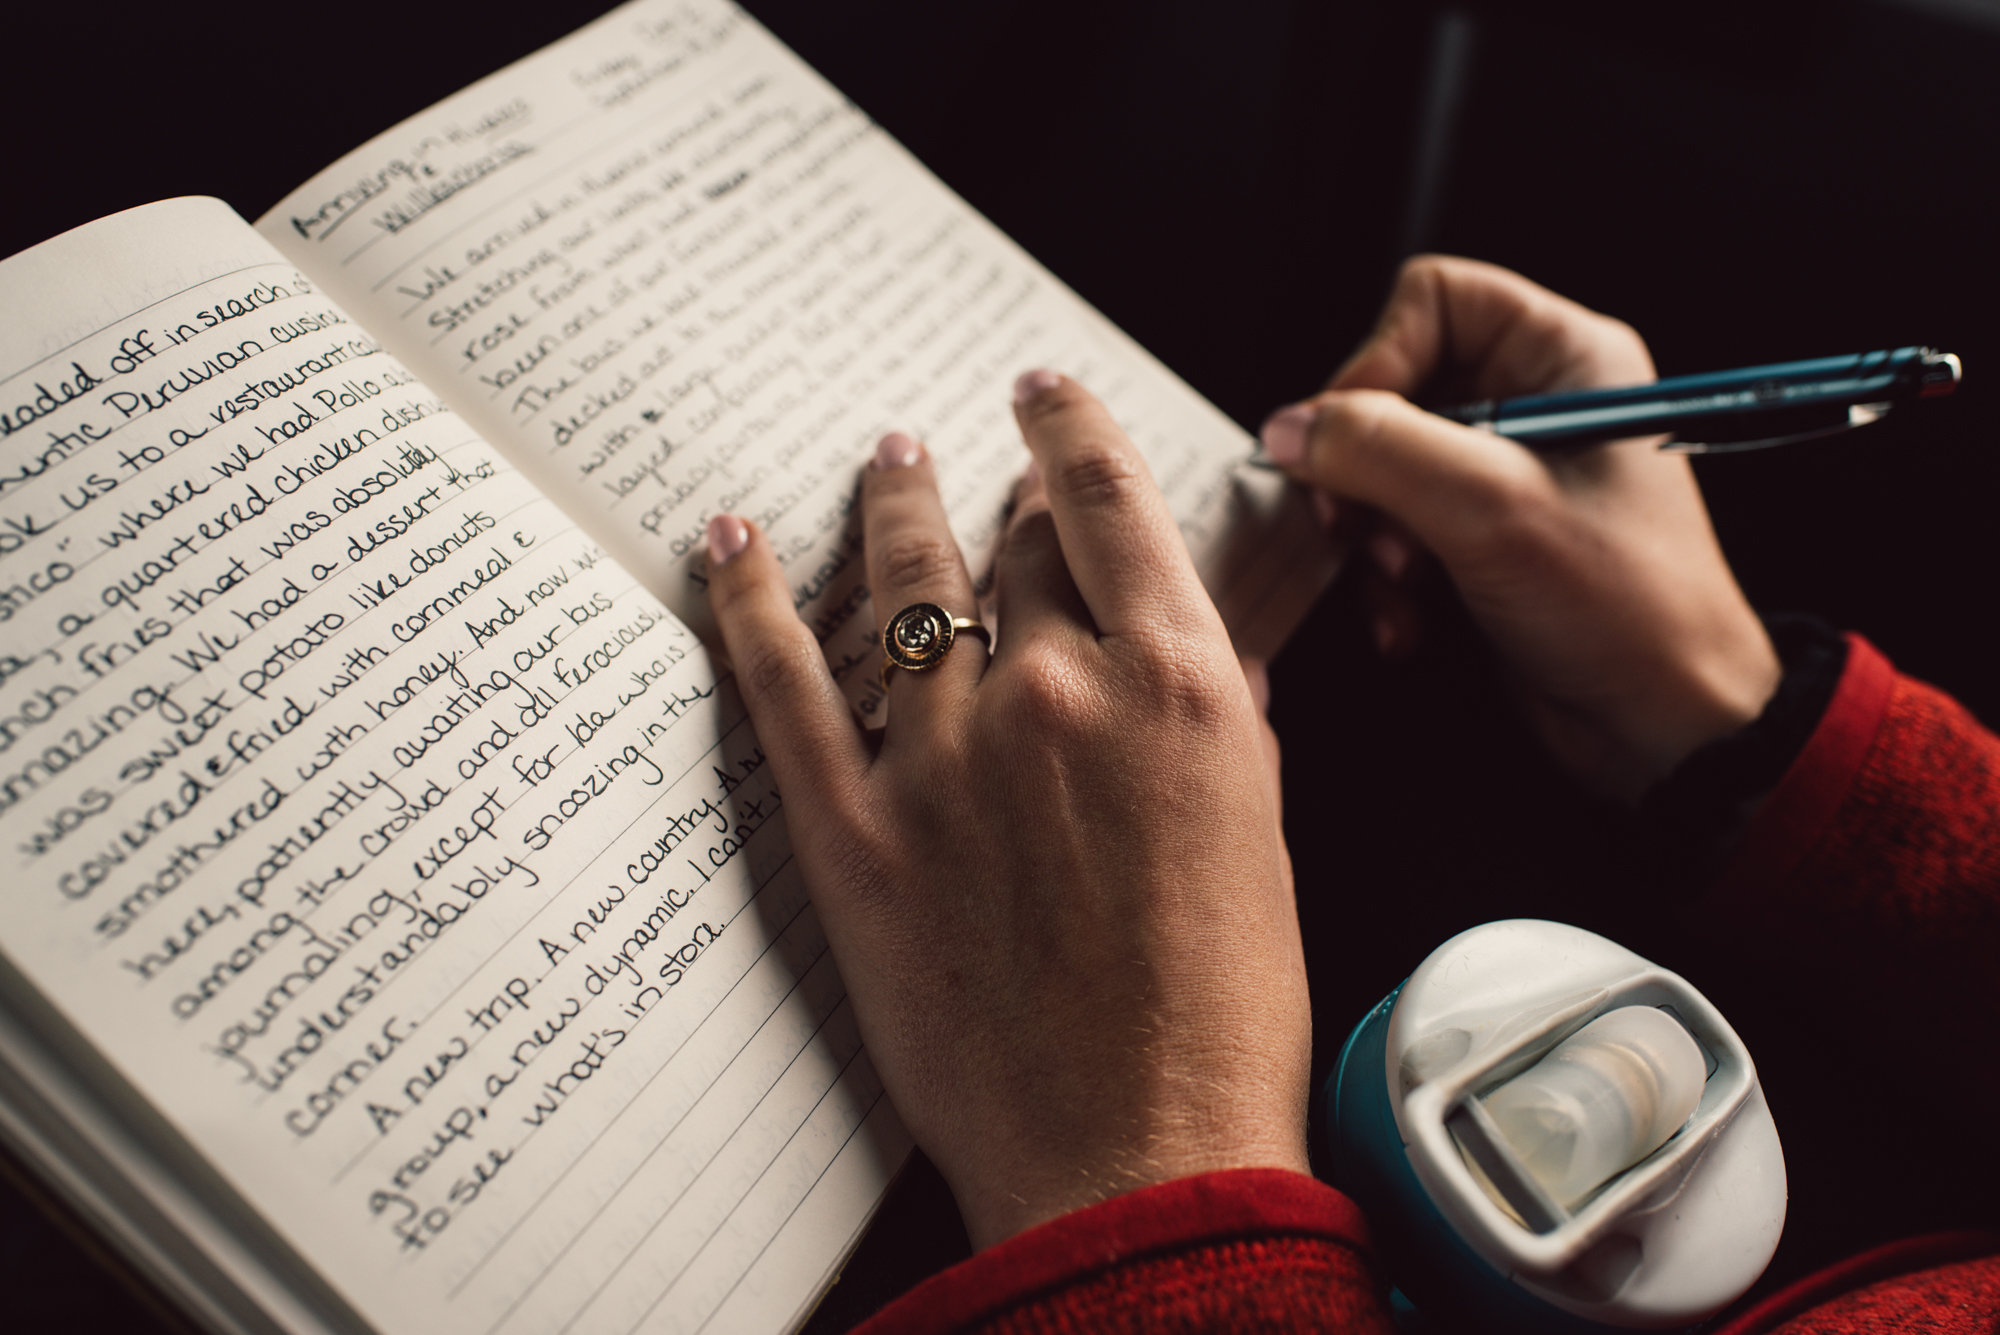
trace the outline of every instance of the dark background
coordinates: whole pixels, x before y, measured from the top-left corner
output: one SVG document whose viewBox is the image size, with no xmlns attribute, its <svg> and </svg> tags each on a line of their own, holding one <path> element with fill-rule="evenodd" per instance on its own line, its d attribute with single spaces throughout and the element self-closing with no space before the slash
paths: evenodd
<svg viewBox="0 0 2000 1335">
<path fill-rule="evenodd" d="M 1829 443 L 1697 463 L 1726 552 L 1760 610 L 1804 609 L 1865 632 L 1901 666 L 1952 691 L 1989 722 L 2000 717 L 2000 676 L 1987 596 L 2000 548 L 1996 524 L 2000 279 L 2000 0 L 1692 0 L 1678 5 L 1527 0 L 1456 5 L 1330 0 L 986 0 L 749 0 L 750 9 L 1004 229 L 1245 426 L 1314 389 L 1366 329 L 1402 254 L 1429 247 L 1496 260 L 1639 328 L 1665 374 L 1925 342 L 1962 354 L 1968 378 L 1954 400 Z M 1411 658 L 1380 661 L 1352 577 L 1337 585 L 1273 671 L 1323 1073 L 1350 1024 L 1447 935 L 1495 916 L 1549 915 L 1607 928 L 1707 987 L 1687 932 L 1727 935 L 1727 915 L 1670 887 L 1627 819 L 1576 794 L 1543 764 L 1511 716 L 1447 588 L 1429 590 L 1430 634 Z M 321 23 L 283 6 L 232 2 L 140 10 L 42 6 L 9 24 L 0 255 L 110 212 L 175 194 L 216 193 L 252 219 L 305 177 L 373 134 L 601 12 L 592 0 L 485 11 L 418 3 Z M 1877 1036 L 1799 1038 L 1800 1010 L 1762 1010 L 1714 990 L 1757 1055 L 1788 1154 L 1794 1205 L 1773 1281 L 1894 1235 L 1993 1220 L 1990 1127 L 1952 1123 L 1948 1080 L 1905 1081 Z M 0 1310 L 6 1320 L 142 1332 L 160 1324 L 18 1195 L 0 1187 Z M 965 1249 L 947 1193 L 920 1161 L 815 1322 L 839 1330 Z M 1905 1089 L 1933 1130 L 1912 1135 L 1886 1090 Z M 1834 991 L 1827 1014 L 1860 1004 Z"/>
</svg>

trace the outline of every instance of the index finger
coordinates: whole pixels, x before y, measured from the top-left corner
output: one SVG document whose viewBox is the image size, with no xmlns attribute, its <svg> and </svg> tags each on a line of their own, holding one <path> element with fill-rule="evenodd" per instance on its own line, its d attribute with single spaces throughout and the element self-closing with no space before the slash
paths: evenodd
<svg viewBox="0 0 2000 1335">
<path fill-rule="evenodd" d="M 1200 584 L 1184 541 L 1143 458 L 1101 404 L 1078 385 L 1053 371 L 1037 370 L 1022 375 L 1015 385 L 1015 414 L 1040 472 L 1066 565 L 1101 635 L 1129 635 L 1165 624 L 1186 628 L 1217 616 Z"/>
<path fill-rule="evenodd" d="M 774 771 L 793 799 L 845 792 L 856 792 L 867 764 L 866 750 L 842 695 L 830 676 L 817 638 L 798 618 L 782 567 L 766 536 L 745 520 L 726 514 L 713 517 L 706 532 L 709 590 L 713 611 L 759 741 L 771 755 Z M 794 839 L 807 837 L 795 826 Z"/>
<path fill-rule="evenodd" d="M 1477 399 L 1592 386 L 1645 383 L 1655 376 L 1643 342 L 1630 328 L 1496 265 L 1452 256 L 1421 255 L 1404 263 L 1376 329 L 1329 383 L 1329 389 L 1383 389 L 1413 398 L 1434 376 L 1457 368 L 1469 376 L 1462 392 Z"/>
</svg>

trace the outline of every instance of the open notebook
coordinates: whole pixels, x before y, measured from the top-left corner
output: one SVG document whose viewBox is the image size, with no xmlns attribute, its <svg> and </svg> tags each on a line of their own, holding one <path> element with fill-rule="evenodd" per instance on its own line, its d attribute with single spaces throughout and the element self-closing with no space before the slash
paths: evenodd
<svg viewBox="0 0 2000 1335">
<path fill-rule="evenodd" d="M 910 1146 L 867 1058 L 785 837 L 782 800 L 710 636 L 700 535 L 714 512 L 753 516 L 783 553 L 799 607 L 864 719 L 884 710 L 854 505 L 856 472 L 883 430 L 908 429 L 930 444 L 958 535 L 977 565 L 1023 462 L 1007 386 L 1027 366 L 1056 366 L 1102 395 L 1146 452 L 1232 630 L 1248 647 L 1273 648 L 1328 573 L 1302 509 L 1270 475 L 1242 469 L 1249 438 L 985 222 L 743 12 L 720 0 L 639 0 L 378 137 L 313 178 L 253 227 L 215 199 L 176 199 L 100 220 L 0 265 L 0 792 L 9 876 L 0 934 L 0 1130 L 89 1223 L 204 1324 L 225 1331 L 531 1332 L 780 1331 L 800 1324 L 859 1235 Z"/>
</svg>

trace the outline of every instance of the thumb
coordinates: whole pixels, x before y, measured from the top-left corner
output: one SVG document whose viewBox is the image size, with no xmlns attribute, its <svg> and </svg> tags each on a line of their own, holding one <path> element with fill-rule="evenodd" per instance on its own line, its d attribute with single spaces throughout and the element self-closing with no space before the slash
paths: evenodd
<svg viewBox="0 0 2000 1335">
<path fill-rule="evenodd" d="M 1366 502 L 1396 517 L 1448 564 L 1485 548 L 1499 531 L 1555 497 L 1555 482 L 1541 460 L 1512 442 L 1421 410 L 1397 394 L 1374 390 L 1340 390 L 1283 409 L 1266 422 L 1261 436 L 1267 457 L 1299 481 L 1334 494 Z"/>
</svg>

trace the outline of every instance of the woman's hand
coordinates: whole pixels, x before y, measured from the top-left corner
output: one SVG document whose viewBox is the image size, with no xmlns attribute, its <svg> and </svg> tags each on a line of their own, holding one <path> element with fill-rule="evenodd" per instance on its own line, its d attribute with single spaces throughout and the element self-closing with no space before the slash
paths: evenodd
<svg viewBox="0 0 2000 1335">
<path fill-rule="evenodd" d="M 1017 385 L 1016 414 L 1037 466 L 1012 516 L 995 569 L 999 639 L 992 654 L 965 633 L 931 671 L 890 670 L 890 723 L 872 738 L 854 723 L 764 536 L 739 518 L 720 516 L 708 528 L 711 598 L 752 717 L 781 785 L 794 847 L 854 1003 L 865 1042 L 904 1121 L 950 1182 L 975 1245 L 983 1247 L 1073 1208 L 1191 1173 L 1250 1165 L 1302 1170 L 1311 1023 L 1274 771 L 1252 690 L 1144 462 L 1095 399 L 1052 372 L 1031 372 Z M 878 622 L 918 600 L 971 616 L 974 587 L 948 528 L 929 460 L 917 442 L 896 434 L 884 439 L 862 485 L 867 571 Z"/>
<path fill-rule="evenodd" d="M 1779 661 L 1721 554 L 1686 458 L 1657 450 L 1657 436 L 1564 455 L 1538 455 L 1498 436 L 1461 426 L 1412 406 L 1408 399 L 1426 390 L 1448 400 L 1470 400 L 1649 382 L 1656 377 L 1647 350 L 1635 332 L 1495 266 L 1427 255 L 1406 263 L 1376 331 L 1318 397 L 1275 413 L 1262 432 L 1267 454 L 1296 477 L 1335 497 L 1379 507 L 1392 520 L 1372 537 L 1370 551 L 1392 578 L 1403 576 L 1416 556 L 1410 537 L 1443 562 L 1472 612 L 1509 663 L 1531 718 L 1557 761 L 1600 790 L 1634 803 L 1697 746 L 1755 720 L 1780 680 Z M 1389 644 L 1399 633 L 1394 610 L 1377 633 Z"/>
</svg>

